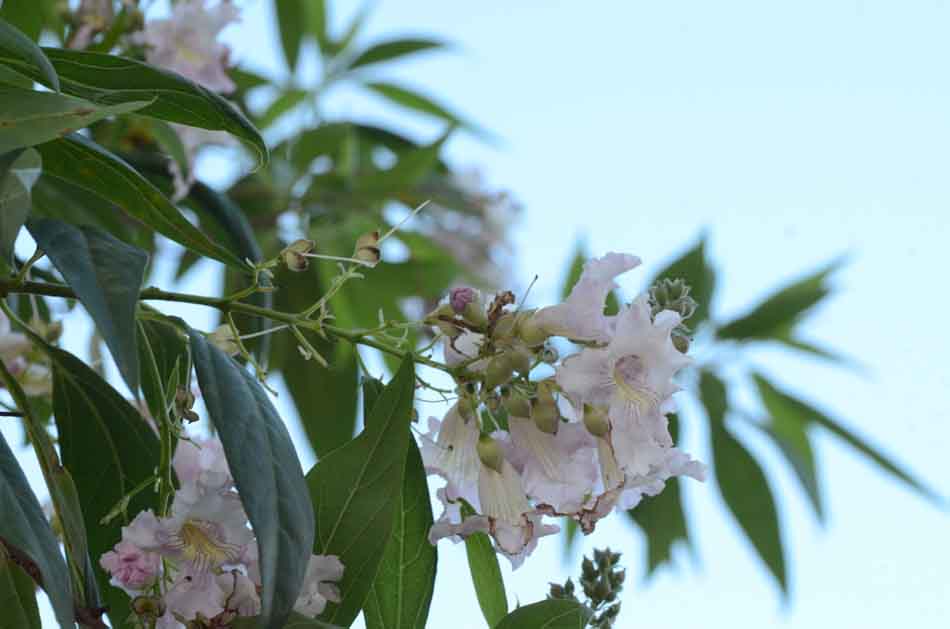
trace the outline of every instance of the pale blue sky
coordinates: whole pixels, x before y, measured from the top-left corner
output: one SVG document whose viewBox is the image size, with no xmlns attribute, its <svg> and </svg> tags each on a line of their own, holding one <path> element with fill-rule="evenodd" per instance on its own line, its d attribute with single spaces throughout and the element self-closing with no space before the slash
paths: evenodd
<svg viewBox="0 0 950 629">
<path fill-rule="evenodd" d="M 944 324 L 950 228 L 950 81 L 947 77 L 950 11 L 943 2 L 623 2 L 585 3 L 527 1 L 466 3 L 381 0 L 367 23 L 366 38 L 407 33 L 439 35 L 458 44 L 455 52 L 404 63 L 384 76 L 424 88 L 498 134 L 504 144 L 492 147 L 460 134 L 447 148 L 455 164 L 479 166 L 493 183 L 511 189 L 527 208 L 517 233 L 519 286 L 540 274 L 534 298 L 552 300 L 576 238 L 584 235 L 591 251 L 630 250 L 646 262 L 623 282 L 629 294 L 706 226 L 721 280 L 714 311 L 721 320 L 738 313 L 775 285 L 847 251 L 851 262 L 835 277 L 836 295 L 808 321 L 808 336 L 859 359 L 866 370 L 852 373 L 766 347 L 748 355 L 781 382 L 834 414 L 946 495 L 950 444 L 950 375 L 944 362 L 950 343 Z M 676 568 L 642 581 L 643 541 L 617 518 L 603 523 L 583 547 L 608 545 L 624 551 L 630 575 L 619 628 L 887 628 L 902 624 L 924 629 L 950 627 L 949 519 L 829 437 L 820 436 L 817 445 L 829 515 L 828 527 L 819 528 L 789 471 L 771 464 L 769 474 L 780 500 L 791 569 L 792 598 L 785 610 L 756 557 L 737 535 L 713 484 L 689 484 L 690 526 L 699 543 L 697 564 L 680 552 Z M 461 547 L 443 546 L 431 627 L 482 628 Z M 266 2 L 249 2 L 244 25 L 228 33 L 237 59 L 251 67 L 274 68 L 278 54 Z M 548 581 L 577 571 L 577 563 L 562 565 L 560 541 L 549 539 L 522 569 L 506 576 L 513 602 L 541 599 Z M 391 114 L 373 97 L 342 89 L 327 100 L 328 113 L 394 121 L 424 138 L 437 132 L 436 125 Z M 686 425 L 685 448 L 706 461 L 696 425 Z M 776 454 L 758 439 L 743 440 L 773 464 Z"/>
</svg>

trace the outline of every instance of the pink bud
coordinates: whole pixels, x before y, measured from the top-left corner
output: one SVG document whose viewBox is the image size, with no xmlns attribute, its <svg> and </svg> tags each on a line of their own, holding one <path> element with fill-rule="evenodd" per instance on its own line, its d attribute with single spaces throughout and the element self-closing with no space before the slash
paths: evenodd
<svg viewBox="0 0 950 629">
<path fill-rule="evenodd" d="M 467 287 L 461 287 L 450 290 L 450 303 L 454 311 L 459 314 L 462 314 L 466 307 L 477 299 L 477 293 L 473 288 Z"/>
</svg>

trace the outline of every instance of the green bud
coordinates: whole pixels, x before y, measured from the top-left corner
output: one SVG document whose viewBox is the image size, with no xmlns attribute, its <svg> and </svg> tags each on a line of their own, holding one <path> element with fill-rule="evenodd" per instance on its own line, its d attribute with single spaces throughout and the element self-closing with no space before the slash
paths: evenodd
<svg viewBox="0 0 950 629">
<path fill-rule="evenodd" d="M 523 395 L 513 391 L 503 398 L 504 407 L 511 416 L 526 418 L 531 416 L 531 405 L 528 399 Z"/>
<path fill-rule="evenodd" d="M 493 331 L 492 336 L 496 339 L 506 339 L 514 336 L 516 320 L 516 316 L 512 313 L 503 313 L 498 319 Z"/>
<path fill-rule="evenodd" d="M 504 453 L 499 443 L 490 436 L 486 434 L 481 434 L 477 444 L 477 453 L 482 464 L 498 473 L 502 472 L 504 460 Z"/>
<path fill-rule="evenodd" d="M 511 363 L 514 370 L 523 375 L 527 375 L 530 372 L 533 355 L 525 346 L 519 344 L 511 349 L 510 353 Z"/>
<path fill-rule="evenodd" d="M 530 347 L 535 347 L 543 343 L 549 338 L 550 334 L 544 330 L 537 320 L 535 310 L 523 312 L 519 318 L 518 335 L 525 344 Z"/>
<path fill-rule="evenodd" d="M 548 434 L 556 434 L 560 421 L 560 415 L 553 392 L 553 385 L 548 381 L 543 381 L 538 384 L 538 397 L 533 401 L 531 417 L 538 429 Z"/>
<path fill-rule="evenodd" d="M 679 352 L 685 354 L 688 352 L 690 345 L 690 339 L 686 336 L 682 334 L 677 333 L 675 332 L 671 335 L 671 339 L 674 346 Z"/>
<path fill-rule="evenodd" d="M 585 404 L 583 408 L 583 423 L 590 434 L 596 437 L 604 438 L 610 433 L 610 424 L 606 412 L 602 409 Z"/>
<path fill-rule="evenodd" d="M 484 384 L 486 388 L 491 389 L 495 387 L 506 383 L 510 381 L 513 374 L 513 369 L 512 360 L 507 352 L 491 359 L 488 364 L 485 370 Z"/>
</svg>

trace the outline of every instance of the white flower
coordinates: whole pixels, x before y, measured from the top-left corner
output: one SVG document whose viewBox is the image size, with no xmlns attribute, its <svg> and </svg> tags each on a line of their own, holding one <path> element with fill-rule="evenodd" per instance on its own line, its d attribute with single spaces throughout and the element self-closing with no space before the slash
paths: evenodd
<svg viewBox="0 0 950 629">
<path fill-rule="evenodd" d="M 235 569 L 220 573 L 216 578 L 218 587 L 225 593 L 225 607 L 241 616 L 255 616 L 260 614 L 261 608 L 261 603 L 257 588 L 257 584 L 245 574 Z"/>
<path fill-rule="evenodd" d="M 172 464 L 178 479 L 182 486 L 192 485 L 200 491 L 225 491 L 233 488 L 234 485 L 220 439 L 210 438 L 203 440 L 179 440 L 173 457 Z"/>
<path fill-rule="evenodd" d="M 459 496 L 477 507 L 478 503 L 477 487 L 480 464 L 477 451 L 477 447 L 480 431 L 477 421 L 473 418 L 465 421 L 456 404 L 449 410 L 441 423 L 434 418 L 430 418 L 430 432 L 422 441 L 421 455 L 427 472 L 441 476 L 448 481 L 446 488 L 448 500 L 455 501 Z"/>
<path fill-rule="evenodd" d="M 612 334 L 613 317 L 604 316 L 605 301 L 609 293 L 616 288 L 615 277 L 638 266 L 642 261 L 636 256 L 611 252 L 600 258 L 590 260 L 585 264 L 583 272 L 564 303 L 543 308 L 535 314 L 535 320 L 548 334 L 579 340 L 607 342 Z"/>
<path fill-rule="evenodd" d="M 338 603 L 342 600 L 337 583 L 343 578 L 344 566 L 337 556 L 327 555 L 311 555 L 301 592 L 294 606 L 295 611 L 309 617 L 315 617 L 324 611 L 328 600 Z"/>
<path fill-rule="evenodd" d="M 470 361 L 478 356 L 484 335 L 464 329 L 454 340 L 447 336 L 443 337 L 443 349 L 446 366 L 454 367 L 466 361 Z M 468 363 L 467 370 L 474 372 L 483 371 L 489 362 L 486 358 Z"/>
<path fill-rule="evenodd" d="M 230 23 L 237 20 L 239 11 L 231 2 L 224 0 L 209 9 L 204 0 L 185 0 L 174 5 L 170 18 L 153 20 L 146 23 L 144 31 L 135 35 L 133 41 L 146 47 L 146 60 L 151 64 L 171 70 L 213 91 L 228 93 L 235 89 L 235 85 L 225 72 L 230 49 L 216 40 L 220 31 Z"/>
<path fill-rule="evenodd" d="M 550 505 L 558 513 L 573 513 L 581 510 L 588 497 L 593 493 L 599 478 L 593 439 L 580 423 L 561 423 L 556 434 L 551 434 L 541 431 L 533 420 L 509 415 L 508 421 L 510 437 L 509 457 L 520 470 L 526 493 L 539 504 Z"/>
</svg>

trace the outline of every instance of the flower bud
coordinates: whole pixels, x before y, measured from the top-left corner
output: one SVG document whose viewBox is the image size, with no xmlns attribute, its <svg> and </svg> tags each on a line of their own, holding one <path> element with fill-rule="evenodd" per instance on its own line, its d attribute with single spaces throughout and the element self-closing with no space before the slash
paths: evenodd
<svg viewBox="0 0 950 629">
<path fill-rule="evenodd" d="M 605 411 L 584 403 L 583 412 L 583 423 L 590 434 L 596 437 L 604 438 L 609 434 L 610 428 L 609 420 Z"/>
<path fill-rule="evenodd" d="M 290 271 L 299 272 L 305 271 L 309 266 L 309 261 L 305 254 L 311 253 L 315 246 L 314 241 L 305 239 L 299 239 L 289 245 L 281 251 L 280 255 L 282 260 Z"/>
<path fill-rule="evenodd" d="M 530 347 L 534 347 L 540 345 L 551 335 L 544 330 L 535 317 L 536 311 L 527 311 L 520 319 L 518 329 L 518 335 L 525 344 Z"/>
<path fill-rule="evenodd" d="M 531 371 L 533 355 L 531 351 L 523 345 L 519 344 L 511 349 L 510 356 L 513 369 L 523 375 L 527 375 Z"/>
<path fill-rule="evenodd" d="M 379 247 L 379 231 L 373 231 L 360 236 L 357 240 L 354 252 L 353 257 L 366 263 L 370 266 L 375 266 L 380 261 L 381 255 Z"/>
<path fill-rule="evenodd" d="M 525 396 L 514 391 L 503 398 L 503 403 L 506 410 L 511 416 L 527 418 L 531 416 L 531 405 L 529 400 Z"/>
<path fill-rule="evenodd" d="M 560 421 L 560 414 L 550 385 L 545 382 L 541 382 L 538 386 L 538 395 L 532 405 L 532 409 L 531 418 L 539 430 L 548 434 L 556 434 Z"/>
<path fill-rule="evenodd" d="M 448 321 L 455 317 L 455 313 L 450 304 L 442 304 L 425 316 L 425 322 L 438 328 L 443 334 L 453 340 L 462 334 L 462 329 Z"/>
<path fill-rule="evenodd" d="M 165 612 L 165 603 L 161 598 L 148 596 L 137 596 L 131 602 L 131 607 L 134 614 L 141 618 L 152 620 L 160 618 Z"/>
<path fill-rule="evenodd" d="M 515 331 L 516 316 L 512 313 L 503 313 L 498 319 L 494 327 L 492 335 L 494 339 L 507 339 L 513 336 Z"/>
<path fill-rule="evenodd" d="M 510 355 L 506 352 L 491 359 L 488 364 L 485 370 L 484 384 L 486 388 L 491 389 L 499 385 L 505 384 L 510 381 L 513 374 L 513 367 Z"/>
<path fill-rule="evenodd" d="M 216 328 L 213 332 L 207 335 L 208 342 L 227 354 L 232 356 L 237 355 L 240 351 L 240 346 L 231 328 L 228 324 L 222 324 Z"/>
<path fill-rule="evenodd" d="M 477 453 L 482 464 L 496 472 L 501 473 L 504 461 L 504 452 L 497 440 L 486 434 L 480 435 L 476 448 Z"/>
<path fill-rule="evenodd" d="M 454 312 L 460 315 L 464 313 L 469 304 L 480 300 L 478 292 L 474 289 L 469 287 L 459 287 L 451 290 L 449 296 L 449 302 Z"/>
<path fill-rule="evenodd" d="M 680 334 L 674 333 L 671 337 L 672 342 L 675 348 L 681 353 L 685 354 L 688 352 L 690 345 L 690 340 L 687 336 Z"/>
</svg>

